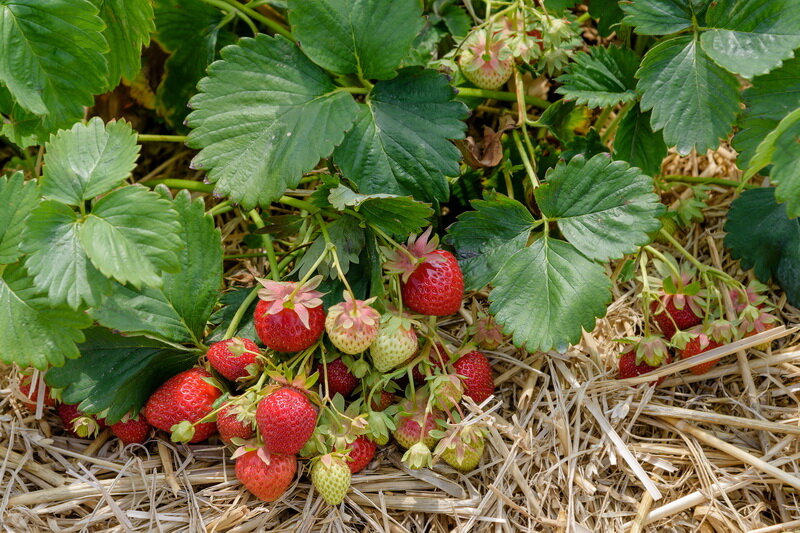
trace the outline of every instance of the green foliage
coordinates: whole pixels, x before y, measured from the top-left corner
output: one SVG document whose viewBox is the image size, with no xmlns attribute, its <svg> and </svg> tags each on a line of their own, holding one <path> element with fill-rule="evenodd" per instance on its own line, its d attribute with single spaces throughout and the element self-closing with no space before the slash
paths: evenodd
<svg viewBox="0 0 800 533">
<path fill-rule="evenodd" d="M 105 55 L 108 66 L 107 88 L 112 89 L 119 83 L 121 78 L 132 79 L 136 76 L 141 66 L 141 49 L 150 42 L 150 34 L 155 30 L 153 9 L 150 0 L 91 0 L 99 10 L 99 16 L 105 23 L 103 34 L 108 45 L 108 51 Z"/>
<path fill-rule="evenodd" d="M 0 265 L 10 264 L 16 261 L 22 254 L 19 246 L 22 240 L 22 234 L 27 219 L 33 209 L 37 206 L 39 199 L 39 191 L 35 182 L 26 182 L 22 173 L 18 172 L 10 177 L 0 177 Z"/>
<path fill-rule="evenodd" d="M 547 127 L 551 132 L 562 144 L 566 144 L 575 137 L 575 129 L 587 122 L 588 110 L 584 107 L 576 106 L 574 102 L 562 99 L 550 105 L 542 114 L 538 122 L 542 125 Z"/>
<path fill-rule="evenodd" d="M 643 93 L 640 107 L 645 111 L 652 110 L 651 125 L 654 130 L 663 130 L 664 139 L 668 145 L 675 146 L 680 154 L 687 155 L 693 148 L 700 152 L 717 147 L 721 138 L 726 137 L 730 131 L 739 108 L 738 80 L 711 60 L 699 45 L 698 40 L 689 36 L 680 36 L 661 42 L 646 54 L 637 75 L 640 79 L 639 88 Z"/>
<path fill-rule="evenodd" d="M 266 205 L 281 196 L 286 188 L 295 186 L 304 172 L 310 170 L 340 142 L 356 115 L 356 104 L 347 92 L 338 91 L 326 73 L 307 58 L 298 47 L 283 37 L 258 36 L 254 39 L 247 38 L 222 50 L 222 60 L 213 64 L 199 86 L 201 92 L 191 99 L 193 109 L 187 120 L 192 129 L 187 144 L 202 151 L 193 160 L 194 167 L 208 169 L 208 178 L 217 184 L 216 190 L 249 209 L 260 203 Z"/>
<path fill-rule="evenodd" d="M 394 79 L 377 83 L 369 96 L 367 103 L 360 105 L 355 123 L 334 153 L 334 159 L 346 177 L 355 183 L 363 194 L 388 193 L 400 195 L 411 194 L 423 201 L 447 200 L 450 191 L 445 177 L 458 175 L 459 152 L 447 139 L 459 139 L 464 137 L 464 125 L 462 121 L 467 115 L 466 106 L 453 100 L 454 92 L 445 77 L 430 70 L 408 68 L 400 71 Z"/>
<path fill-rule="evenodd" d="M 782 287 L 792 305 L 800 305 L 800 220 L 796 218 L 791 219 L 787 216 L 785 205 L 776 203 L 774 188 L 759 188 L 746 191 L 733 202 L 725 227 L 726 235 L 725 244 L 730 250 L 732 257 L 741 261 L 741 266 L 746 269 L 753 269 L 757 277 L 764 283 L 772 279 Z"/>
<path fill-rule="evenodd" d="M 51 368 L 45 379 L 51 387 L 62 388 L 62 399 L 68 403 L 79 403 L 79 407 L 83 412 L 94 414 L 107 411 L 105 418 L 108 423 L 116 423 L 128 412 L 137 412 L 145 403 L 154 390 L 169 377 L 190 367 L 197 360 L 198 352 L 176 350 L 156 341 L 142 337 L 123 337 L 101 328 L 94 328 L 86 331 L 86 341 L 79 346 L 83 357 L 68 362 L 62 368 Z"/>
<path fill-rule="evenodd" d="M 44 140 L 45 135 L 61 127 L 67 127 L 83 116 L 83 107 L 92 105 L 94 94 L 100 93 L 107 85 L 108 67 L 103 56 L 109 49 L 102 33 L 104 25 L 95 6 L 88 0 L 55 0 L 44 2 L 37 0 L 0 0 L 0 48 L 4 51 L 0 56 L 0 83 L 4 84 L 13 101 L 0 106 L 0 111 L 11 115 L 11 124 L 4 126 L 3 133 L 26 144 Z M 18 127 L 15 122 L 24 122 Z"/>
<path fill-rule="evenodd" d="M 400 196 L 388 194 L 379 194 L 365 195 L 356 193 L 344 185 L 340 185 L 335 188 L 331 189 L 328 198 L 331 205 L 338 210 L 342 211 L 349 207 L 364 216 L 365 220 L 371 224 L 390 234 L 397 235 L 406 235 L 417 232 L 428 224 L 428 219 L 434 214 L 429 204 L 414 200 L 411 196 Z"/>
<path fill-rule="evenodd" d="M 579 52 L 573 58 L 574 62 L 567 67 L 566 72 L 556 80 L 564 84 L 555 91 L 569 100 L 574 100 L 577 104 L 592 107 L 603 107 L 632 101 L 637 99 L 635 74 L 640 61 L 632 50 L 614 46 L 607 47 L 595 46 L 587 52 Z"/>
<path fill-rule="evenodd" d="M 635 27 L 637 33 L 641 35 L 662 35 L 675 33 L 692 27 L 692 20 L 694 16 L 701 15 L 709 0 L 638 0 L 634 2 L 620 2 L 619 4 L 625 14 L 624 23 Z"/>
<path fill-rule="evenodd" d="M 312 61 L 327 70 L 339 74 L 354 74 L 367 79 L 391 79 L 400 62 L 408 53 L 413 40 L 422 27 L 423 22 L 420 3 L 416 0 L 394 0 L 390 2 L 371 0 L 290 0 L 289 5 L 289 18 L 295 38 L 300 42 L 303 50 Z"/>
<path fill-rule="evenodd" d="M 638 104 L 628 110 L 620 121 L 614 140 L 614 158 L 626 161 L 632 165 L 641 168 L 646 174 L 654 176 L 660 173 L 661 164 L 668 151 L 662 135 L 660 131 L 653 131 L 650 125 L 651 121 L 651 112 L 642 112 Z"/>
<path fill-rule="evenodd" d="M 589 0 L 588 4 L 590 12 L 593 18 L 599 19 L 597 25 L 600 35 L 605 36 L 609 35 L 620 22 L 624 14 L 620 7 L 619 0 Z"/>
</svg>

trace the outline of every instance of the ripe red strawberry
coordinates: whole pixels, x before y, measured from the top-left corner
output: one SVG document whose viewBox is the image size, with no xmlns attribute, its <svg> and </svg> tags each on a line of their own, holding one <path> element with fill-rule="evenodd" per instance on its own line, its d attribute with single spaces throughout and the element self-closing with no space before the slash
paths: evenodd
<svg viewBox="0 0 800 533">
<path fill-rule="evenodd" d="M 212 377 L 206 370 L 199 368 L 192 368 L 174 376 L 161 385 L 150 397 L 143 411 L 146 418 L 152 426 L 165 431 L 170 432 L 173 425 L 185 420 L 194 423 L 200 420 L 212 412 L 214 403 L 221 395 L 221 390 L 204 380 Z M 193 438 L 189 442 L 194 443 L 204 441 L 216 431 L 216 425 L 213 421 L 195 425 Z"/>
<path fill-rule="evenodd" d="M 19 385 L 19 389 L 23 396 L 24 396 L 30 400 L 30 402 L 24 401 L 21 403 L 32 412 L 35 412 L 40 393 L 43 393 L 43 403 L 45 407 L 54 407 L 56 402 L 51 396 L 49 387 L 41 380 L 37 383 L 32 393 L 31 391 L 32 385 L 32 380 L 31 376 L 23 376 Z"/>
<path fill-rule="evenodd" d="M 478 87 L 485 89 L 498 89 L 508 80 L 513 72 L 514 59 L 503 38 L 499 35 L 492 36 L 491 41 L 487 43 L 487 36 L 488 30 L 480 30 L 473 33 L 464 44 L 459 60 L 459 65 L 466 78 Z"/>
<path fill-rule="evenodd" d="M 258 428 L 266 449 L 272 453 L 295 455 L 301 450 L 313 433 L 317 423 L 317 411 L 306 395 L 293 387 L 282 387 L 261 400 L 257 406 L 256 417 Z"/>
<path fill-rule="evenodd" d="M 662 307 L 656 301 L 650 303 L 651 311 L 660 331 L 664 334 L 665 338 L 670 339 L 673 337 L 677 330 L 686 330 L 701 323 L 703 318 L 687 305 L 680 309 L 676 307 L 674 300 L 670 297 Z"/>
<path fill-rule="evenodd" d="M 62 422 L 63 429 L 75 437 L 79 437 L 74 428 L 73 423 L 74 419 L 81 417 L 82 413 L 78 409 L 77 405 L 62 403 L 56 407 L 56 412 Z"/>
<path fill-rule="evenodd" d="M 703 308 L 704 300 L 703 296 L 704 292 L 698 282 L 691 282 L 694 274 L 687 266 L 680 267 L 680 276 L 676 273 L 671 273 L 663 279 L 661 292 L 657 301 L 651 302 L 650 307 L 654 320 L 667 340 L 671 340 L 677 330 L 683 331 L 702 323 L 704 314 Z M 659 271 L 666 271 L 668 266 L 660 262 L 655 265 Z M 673 258 L 670 262 L 674 265 L 668 270 L 673 272 L 679 268 Z"/>
<path fill-rule="evenodd" d="M 376 452 L 376 443 L 369 439 L 365 436 L 361 435 L 352 442 L 348 444 L 349 456 L 348 466 L 352 474 L 358 473 L 366 467 L 372 460 Z"/>
<path fill-rule="evenodd" d="M 234 337 L 226 340 L 215 343 L 210 347 L 206 355 L 211 366 L 220 374 L 228 380 L 235 381 L 240 378 L 249 376 L 246 367 L 256 362 L 256 358 L 259 352 L 258 346 L 252 340 L 243 338 Z"/>
<path fill-rule="evenodd" d="M 111 425 L 111 430 L 114 435 L 122 441 L 124 445 L 133 444 L 143 444 L 147 439 L 150 433 L 152 427 L 148 422 L 143 414 L 140 414 L 138 419 L 130 419 L 126 421 L 121 421 Z"/>
<path fill-rule="evenodd" d="M 637 364 L 636 359 L 637 359 L 636 352 L 633 350 L 622 354 L 619 361 L 617 379 L 624 379 L 641 376 L 659 368 L 658 366 L 651 366 L 644 362 Z M 664 381 L 665 376 L 659 378 L 654 384 L 659 385 Z"/>
<path fill-rule="evenodd" d="M 396 428 L 393 433 L 396 441 L 404 448 L 408 449 L 421 440 L 427 447 L 432 449 L 436 445 L 437 439 L 429 433 L 437 428 L 436 419 L 442 417 L 442 412 L 436 411 L 426 413 L 426 399 L 419 397 L 416 403 L 406 400 L 402 403 L 396 421 Z"/>
<path fill-rule="evenodd" d="M 250 451 L 236 458 L 235 472 L 238 480 L 252 493 L 261 500 L 268 502 L 274 502 L 284 494 L 290 485 L 295 475 L 297 467 L 297 461 L 295 455 L 283 455 L 272 453 L 268 454 L 255 451 Z M 261 455 L 265 456 L 269 463 L 265 462 Z"/>
<path fill-rule="evenodd" d="M 105 421 L 101 419 L 96 419 L 96 417 L 82 413 L 76 404 L 71 404 L 61 403 L 56 408 L 56 412 L 62 422 L 64 429 L 74 437 L 83 438 L 90 438 L 95 436 L 98 432 L 106 427 Z"/>
<path fill-rule="evenodd" d="M 233 438 L 237 437 L 246 440 L 253 438 L 255 432 L 251 423 L 241 420 L 238 415 L 237 410 L 229 404 L 223 407 L 218 411 L 216 424 L 219 435 L 224 442 L 230 444 Z"/>
<path fill-rule="evenodd" d="M 325 314 L 321 299 L 322 293 L 314 290 L 322 280 L 321 276 L 316 276 L 301 286 L 294 282 L 278 282 L 267 280 L 259 280 L 264 287 L 259 292 L 259 300 L 254 315 L 254 325 L 259 338 L 268 348 L 281 352 L 294 352 L 301 351 L 313 345 L 322 334 L 325 323 Z"/>
<path fill-rule="evenodd" d="M 464 395 L 468 396 L 473 399 L 476 403 L 480 403 L 490 396 L 494 393 L 494 385 L 492 377 L 492 371 L 490 363 L 484 354 L 478 351 L 472 351 L 460 357 L 453 365 L 456 374 L 460 375 L 464 386 Z"/>
<path fill-rule="evenodd" d="M 410 237 L 404 251 L 398 250 L 383 250 L 388 260 L 384 266 L 389 272 L 402 274 L 401 292 L 404 305 L 414 312 L 425 315 L 444 316 L 456 313 L 460 309 L 464 292 L 463 275 L 456 259 L 451 253 L 438 249 L 438 236 L 428 241 L 432 228 L 428 228 L 420 237 Z"/>
<path fill-rule="evenodd" d="M 617 379 L 625 379 L 645 374 L 654 370 L 665 364 L 670 362 L 670 357 L 668 351 L 667 346 L 662 337 L 652 335 L 640 339 L 625 352 L 619 358 Z M 659 385 L 664 381 L 665 377 L 661 377 L 654 384 Z"/>
<path fill-rule="evenodd" d="M 374 411 L 382 411 L 384 410 L 394 403 L 394 394 L 384 390 L 380 392 L 380 396 L 373 396 L 371 403 L 371 409 Z"/>
<path fill-rule="evenodd" d="M 328 393 L 332 398 L 337 392 L 344 397 L 348 397 L 359 383 L 359 379 L 356 378 L 341 358 L 338 358 L 324 365 L 318 362 L 317 370 L 327 383 L 328 387 Z"/>
<path fill-rule="evenodd" d="M 368 348 L 377 336 L 380 322 L 380 314 L 369 305 L 376 299 L 374 298 L 365 301 L 359 300 L 354 300 L 349 293 L 345 291 L 344 295 L 345 301 L 330 307 L 325 322 L 325 328 L 331 341 L 338 349 L 347 354 L 359 354 Z"/>
<path fill-rule="evenodd" d="M 697 335 L 691 339 L 680 353 L 682 360 L 721 346 L 723 345 L 711 339 L 702 340 L 703 335 Z M 700 375 L 706 373 L 718 363 L 719 359 L 716 359 L 691 367 L 690 370 L 693 374 Z"/>
<path fill-rule="evenodd" d="M 437 367 L 443 371 L 445 370 L 445 365 L 448 361 L 449 357 L 443 345 L 437 343 L 430 348 L 428 359 L 432 366 L 431 373 L 435 373 L 435 368 Z M 425 367 L 424 363 L 420 363 L 412 369 L 412 376 L 415 384 L 420 385 L 426 380 Z"/>
</svg>

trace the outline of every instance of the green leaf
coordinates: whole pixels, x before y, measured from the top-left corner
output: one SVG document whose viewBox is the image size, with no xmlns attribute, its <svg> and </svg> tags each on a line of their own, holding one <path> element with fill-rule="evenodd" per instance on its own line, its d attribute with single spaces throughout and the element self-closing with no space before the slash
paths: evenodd
<svg viewBox="0 0 800 533">
<path fill-rule="evenodd" d="M 417 0 L 290 0 L 289 5 L 289 18 L 294 36 L 300 43 L 303 50 L 315 63 L 328 70 L 340 74 L 357 74 L 368 79 L 390 79 L 401 60 L 408 54 L 412 42 L 423 26 L 421 3 Z"/>
<path fill-rule="evenodd" d="M 333 207 L 341 211 L 347 207 L 351 207 L 364 216 L 367 221 L 385 232 L 395 235 L 409 235 L 428 225 L 428 221 L 433 214 L 430 204 L 419 202 L 408 196 L 401 196 L 386 194 L 363 195 L 355 192 L 345 186 L 341 185 L 330 191 L 328 199 Z"/>
<path fill-rule="evenodd" d="M 608 36 L 613 31 L 611 27 L 619 24 L 622 19 L 624 14 L 620 7 L 618 0 L 589 0 L 589 10 L 593 18 L 599 19 L 597 26 L 598 32 L 603 36 Z"/>
<path fill-rule="evenodd" d="M 19 248 L 26 223 L 31 212 L 39 202 L 39 191 L 35 181 L 25 181 L 22 172 L 18 172 L 8 177 L 0 175 L 0 265 L 13 263 L 23 254 Z"/>
<path fill-rule="evenodd" d="M 38 144 L 41 139 L 45 139 L 48 132 L 44 127 L 42 118 L 21 107 L 14 99 L 6 87 L 0 84 L 0 113 L 6 116 L 0 121 L 0 134 L 6 137 L 13 143 L 23 148 Z"/>
<path fill-rule="evenodd" d="M 751 87 L 744 91 L 743 96 L 746 107 L 739 119 L 738 126 L 739 130 L 733 139 L 733 145 L 739 153 L 737 165 L 746 169 L 762 139 L 777 127 L 779 122 L 788 114 L 800 106 L 800 57 L 785 62 L 781 68 L 774 70 L 768 74 L 754 79 Z"/>
<path fill-rule="evenodd" d="M 206 340 L 206 344 L 221 341 L 226 331 L 237 311 L 254 287 L 245 287 L 232 290 L 223 294 L 220 299 L 222 306 L 219 310 L 215 311 L 208 321 L 215 326 L 214 330 Z M 234 332 L 234 336 L 238 336 L 260 342 L 255 329 L 253 320 L 255 308 L 258 302 L 258 298 L 255 298 L 248 307 L 239 323 L 239 327 Z"/>
<path fill-rule="evenodd" d="M 448 139 L 463 139 L 465 126 L 462 121 L 467 115 L 467 108 L 461 103 L 453 100 L 454 92 L 446 77 L 431 70 L 410 67 L 400 71 L 395 79 L 377 83 L 371 92 L 366 104 L 360 104 L 356 122 L 334 153 L 334 158 L 345 176 L 358 186 L 360 192 L 365 194 L 384 193 L 413 196 L 422 201 L 447 200 L 450 191 L 445 176 L 457 176 L 459 171 L 460 152 Z"/>
<path fill-rule="evenodd" d="M 604 107 L 632 101 L 637 99 L 635 74 L 639 65 L 639 59 L 632 50 L 614 46 L 607 47 L 595 46 L 587 52 L 579 52 L 573 57 L 574 63 L 569 64 L 564 75 L 560 76 L 557 81 L 564 84 L 555 91 L 569 100 L 574 100 L 577 104 L 592 107 Z"/>
<path fill-rule="evenodd" d="M 560 12 L 573 7 L 577 4 L 579 0 L 544 0 L 544 4 L 548 11 L 549 12 Z"/>
<path fill-rule="evenodd" d="M 69 130 L 63 130 L 53 136 L 46 146 L 42 182 L 42 194 L 46 197 L 70 205 L 78 205 L 115 188 L 131 175 L 140 150 L 135 133 L 126 121 L 105 123 L 98 117 L 94 117 L 86 124 L 76 124 Z"/>
<path fill-rule="evenodd" d="M 562 144 L 566 144 L 575 137 L 575 129 L 585 124 L 587 120 L 589 112 L 587 108 L 576 106 L 574 102 L 561 99 L 550 105 L 541 115 L 538 122 L 548 128 L 551 132 Z"/>
<path fill-rule="evenodd" d="M 602 266 L 589 260 L 568 243 L 558 240 L 542 237 L 529 246 L 518 251 L 505 263 L 493 281 L 494 287 L 489 296 L 491 312 L 505 333 L 512 336 L 514 344 L 531 352 L 555 349 L 562 352 L 581 339 L 581 330 L 590 331 L 594 329 L 596 318 L 603 316 L 611 299 L 611 284 Z"/>
<path fill-rule="evenodd" d="M 46 381 L 52 387 L 64 389 L 61 397 L 67 403 L 79 403 L 80 410 L 93 415 L 108 410 L 105 418 L 108 423 L 116 423 L 128 412 L 137 412 L 145 403 L 154 390 L 170 377 L 191 367 L 197 358 L 198 353 L 176 350 L 156 341 L 141 337 L 123 337 L 101 328 L 94 328 L 87 331 L 86 340 L 80 347 L 82 355 L 80 359 L 69 361 L 64 367 L 51 369 L 47 374 Z"/>
<path fill-rule="evenodd" d="M 221 24 L 225 16 L 223 12 L 200 0 L 155 0 L 155 20 L 157 31 L 155 38 L 170 55 L 164 66 L 164 75 L 156 93 L 157 108 L 173 128 L 185 130 L 184 121 L 190 110 L 187 105 L 190 99 L 197 91 L 197 83 L 205 74 L 207 66 L 215 59 L 218 50 L 224 46 L 233 43 L 236 37 L 233 33 L 224 29 Z"/>
<path fill-rule="evenodd" d="M 237 46 L 229 46 L 222 50 L 222 59 L 209 67 L 209 76 L 199 82 L 200 93 L 190 100 L 194 110 L 187 119 L 192 130 L 186 143 L 191 147 L 202 149 L 192 162 L 194 168 L 209 169 L 208 178 L 216 184 L 216 193 L 227 195 L 248 210 L 258 204 L 266 205 L 280 197 L 286 189 L 297 184 L 305 171 L 310 170 L 340 142 L 356 115 L 357 107 L 352 97 L 346 92 L 338 91 L 326 73 L 304 56 L 297 46 L 280 36 L 274 38 L 259 34 L 255 39 L 242 38 Z"/>
<path fill-rule="evenodd" d="M 212 217 L 205 214 L 203 199 L 192 200 L 187 190 L 177 195 L 173 204 L 179 218 L 179 233 L 182 243 L 178 256 L 182 268 L 178 273 L 164 273 L 162 288 L 146 287 L 139 289 L 116 284 L 113 293 L 99 306 L 91 311 L 92 317 L 106 327 L 126 333 L 152 337 L 170 342 L 180 343 L 195 342 L 202 338 L 205 327 L 219 296 L 218 290 L 222 284 L 222 248 L 220 232 L 215 227 Z"/>
<path fill-rule="evenodd" d="M 641 35 L 663 35 L 675 33 L 692 27 L 693 7 L 689 0 L 636 0 L 628 2 L 620 2 L 619 4 L 625 14 L 624 23 L 635 27 L 637 33 Z M 694 2 L 703 4 L 706 2 Z"/>
<path fill-rule="evenodd" d="M 647 174 L 653 176 L 660 174 L 662 160 L 666 157 L 668 150 L 660 131 L 654 132 L 651 127 L 651 112 L 642 112 L 638 104 L 630 108 L 620 121 L 614 140 L 614 157 L 627 162 L 642 169 Z"/>
<path fill-rule="evenodd" d="M 482 200 L 474 200 L 470 203 L 475 210 L 462 213 L 448 231 L 447 241 L 454 246 L 465 280 L 465 285 L 468 290 L 478 290 L 490 283 L 511 256 L 526 245 L 536 222 L 528 209 L 520 202 L 500 194 L 493 194 Z"/>
<path fill-rule="evenodd" d="M 730 250 L 732 258 L 741 260 L 741 268 L 754 270 L 756 276 L 763 282 L 767 282 L 772 278 L 781 286 L 786 293 L 790 303 L 795 306 L 800 305 L 800 218 L 789 219 L 786 213 L 785 205 L 776 203 L 773 188 L 759 188 L 746 191 L 732 203 L 724 229 L 728 233 L 725 238 L 725 244 Z"/>
<path fill-rule="evenodd" d="M 68 126 L 84 115 L 84 107 L 93 105 L 93 95 L 102 92 L 105 86 L 108 69 L 103 54 L 109 49 L 101 33 L 104 26 L 95 6 L 89 0 L 0 0 L 0 41 L 5 52 L 0 55 L 0 81 L 22 107 L 38 115 L 48 115 L 42 127 L 49 131 Z"/>
<path fill-rule="evenodd" d="M 546 176 L 546 182 L 535 190 L 536 203 L 546 217 L 556 222 L 564 237 L 584 255 L 590 259 L 602 261 L 620 258 L 626 254 L 635 252 L 640 246 L 651 242 L 648 233 L 658 230 L 661 224 L 657 217 L 665 211 L 653 189 L 652 179 L 621 161 L 613 161 L 608 154 L 599 154 L 587 160 L 582 156 L 575 156 L 568 164 L 560 163 Z"/>
<path fill-rule="evenodd" d="M 449 4 L 442 10 L 441 14 L 442 20 L 450 33 L 455 39 L 466 37 L 472 27 L 472 19 L 462 6 L 455 4 Z"/>
<path fill-rule="evenodd" d="M 110 292 L 111 284 L 92 264 L 89 260 L 80 238 L 81 225 L 78 214 L 69 207 L 56 201 L 44 201 L 32 213 L 24 236 L 23 249 L 31 255 L 26 260 L 26 267 L 34 279 L 36 287 L 47 292 L 52 303 L 57 305 L 65 303 L 74 309 L 80 308 L 83 301 L 90 306 L 98 304 L 103 294 Z"/>
<path fill-rule="evenodd" d="M 95 203 L 91 213 L 86 218 L 80 230 L 80 237 L 87 254 L 94 265 L 105 275 L 122 283 L 129 283 L 137 287 L 143 285 L 158 286 L 162 284 L 161 271 L 174 272 L 180 268 L 177 252 L 184 245 L 176 231 L 179 222 L 178 217 L 170 202 L 141 186 L 130 186 L 115 190 Z"/>
<path fill-rule="evenodd" d="M 62 366 L 66 359 L 73 359 L 81 356 L 75 344 L 84 340 L 81 330 L 91 325 L 91 321 L 85 314 L 74 311 L 66 307 L 51 307 L 47 299 L 39 296 L 33 285 L 33 280 L 20 265 L 12 265 L 6 268 L 0 281 L 0 361 L 7 363 L 15 363 L 22 368 L 31 366 L 44 371 L 49 365 Z"/>
<path fill-rule="evenodd" d="M 711 3 L 706 15 L 706 25 L 711 28 L 701 34 L 701 44 L 706 53 L 723 68 L 747 78 L 766 73 L 779 66 L 783 60 L 793 57 L 793 52 L 800 44 L 800 8 L 795 0 L 718 0 Z"/>
<path fill-rule="evenodd" d="M 135 78 L 141 67 L 141 49 L 150 43 L 150 33 L 155 31 L 154 16 L 153 9 L 150 0 L 91 0 L 99 10 L 99 15 L 106 24 L 103 34 L 109 46 L 109 50 L 106 56 L 108 64 L 108 88 L 112 89 L 117 86 L 123 77 L 130 80 Z"/>
<path fill-rule="evenodd" d="M 365 245 L 365 236 L 364 229 L 360 227 L 360 220 L 348 215 L 343 215 L 327 225 L 327 229 L 330 240 L 335 247 L 343 274 L 347 274 L 352 264 L 358 264 L 360 255 Z M 327 244 L 323 235 L 321 233 L 304 254 L 298 263 L 299 273 L 300 278 L 305 277 L 309 270 L 326 249 Z M 318 272 L 326 278 L 336 278 L 337 274 L 331 254 L 318 266 Z"/>
<path fill-rule="evenodd" d="M 681 155 L 687 155 L 693 148 L 702 153 L 709 149 L 717 149 L 720 140 L 729 134 L 739 108 L 739 83 L 735 76 L 724 70 L 708 58 L 695 39 L 689 36 L 681 36 L 664 41 L 648 51 L 637 74 L 640 79 L 639 88 L 643 93 L 640 107 L 645 111 L 652 110 L 651 125 L 654 130 L 663 129 L 664 139 L 668 145 L 675 146 Z"/>
</svg>

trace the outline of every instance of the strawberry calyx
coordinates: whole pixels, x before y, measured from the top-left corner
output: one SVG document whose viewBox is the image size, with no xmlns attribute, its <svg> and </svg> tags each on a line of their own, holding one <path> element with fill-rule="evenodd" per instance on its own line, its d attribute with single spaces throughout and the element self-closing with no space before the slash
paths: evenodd
<svg viewBox="0 0 800 533">
<path fill-rule="evenodd" d="M 468 425 L 454 425 L 449 428 L 442 434 L 441 439 L 437 445 L 434 454 L 438 456 L 448 450 L 453 450 L 458 461 L 462 462 L 468 452 L 472 451 L 482 446 L 484 440 L 483 429 L 473 424 Z"/>
<path fill-rule="evenodd" d="M 385 247 L 380 247 L 387 260 L 384 264 L 384 269 L 391 274 L 400 274 L 404 283 L 423 261 L 443 261 L 441 257 L 433 253 L 438 249 L 439 241 L 438 235 L 434 235 L 431 239 L 432 227 L 428 227 L 422 234 L 418 236 L 414 235 L 410 236 L 406 245 L 402 246 L 403 249 L 389 249 Z"/>
<path fill-rule="evenodd" d="M 662 336 L 651 335 L 642 338 L 634 344 L 632 349 L 636 350 L 636 364 L 644 363 L 652 367 L 657 367 L 662 365 L 669 357 L 668 347 Z"/>
<path fill-rule="evenodd" d="M 301 284 L 297 282 L 282 282 L 263 279 L 257 281 L 264 287 L 258 291 L 258 296 L 261 300 L 270 303 L 264 314 L 269 315 L 277 314 L 286 309 L 294 310 L 304 327 L 310 330 L 308 309 L 315 308 L 321 306 L 323 293 L 315 290 L 322 281 L 322 276 L 318 275 Z"/>
<path fill-rule="evenodd" d="M 492 74 L 499 71 L 503 68 L 502 62 L 506 61 L 512 57 L 512 52 L 508 47 L 502 35 L 502 30 L 493 36 L 489 37 L 491 30 L 487 28 L 486 30 L 474 32 L 466 41 L 464 48 L 472 54 L 472 59 L 461 66 L 468 71 L 483 71 L 488 74 Z"/>
<path fill-rule="evenodd" d="M 411 469 L 430 468 L 432 465 L 432 453 L 429 447 L 424 442 L 420 441 L 408 448 L 400 460 Z"/>
<path fill-rule="evenodd" d="M 376 328 L 381 319 L 380 313 L 370 305 L 376 300 L 376 296 L 366 300 L 354 299 L 350 292 L 344 291 L 344 301 L 334 305 L 329 308 L 328 313 L 329 320 L 332 320 L 335 327 L 356 334 L 361 334 Z"/>
</svg>

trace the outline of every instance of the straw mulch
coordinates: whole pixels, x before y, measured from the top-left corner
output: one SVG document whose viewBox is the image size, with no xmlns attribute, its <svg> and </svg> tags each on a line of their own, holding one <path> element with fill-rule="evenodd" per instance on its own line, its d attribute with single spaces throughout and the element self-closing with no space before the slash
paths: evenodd
<svg viewBox="0 0 800 533">
<path fill-rule="evenodd" d="M 403 532 L 490 531 L 545 531 L 598 532 L 637 531 L 766 532 L 800 529 L 800 445 L 800 420 L 797 395 L 800 379 L 800 347 L 796 330 L 783 327 L 712 352 L 707 358 L 727 355 L 711 373 L 697 377 L 685 371 L 670 377 L 658 389 L 614 379 L 619 345 L 613 340 L 636 332 L 641 320 L 636 282 L 616 285 L 613 303 L 595 330 L 565 354 L 549 353 L 523 354 L 509 345 L 489 354 L 496 367 L 497 395 L 481 406 L 470 405 L 468 422 L 488 426 L 488 446 L 480 469 L 464 476 L 443 465 L 412 472 L 400 464 L 401 453 L 394 444 L 381 450 L 370 468 L 353 478 L 352 490 L 342 506 L 333 510 L 312 490 L 304 474 L 282 500 L 272 505 L 257 501 L 237 483 L 227 452 L 218 442 L 192 446 L 174 445 L 160 435 L 145 446 L 123 447 L 105 431 L 92 442 L 65 437 L 54 414 L 37 421 L 16 399 L 13 372 L 4 368 L 0 385 L 0 476 L 3 486 L 0 521 L 7 531 L 368 531 Z M 725 254 L 721 243 L 723 218 L 733 194 L 726 188 L 713 188 L 706 221 L 680 240 L 702 260 L 718 264 L 741 279 L 747 278 Z M 703 157 L 667 158 L 665 174 L 707 175 L 737 179 L 729 149 Z M 439 323 L 455 347 L 465 335 L 469 313 Z M 799 323 L 800 313 L 778 293 L 772 295 L 787 326 Z M 228 271 L 229 279 L 244 282 L 261 267 L 256 260 Z M 225 232 L 234 243 L 241 223 L 229 217 Z M 752 348 L 766 338 L 775 340 L 766 352 Z M 681 185 L 667 195 L 667 201 L 687 192 Z M 677 361 L 664 373 L 689 366 Z"/>
</svg>

